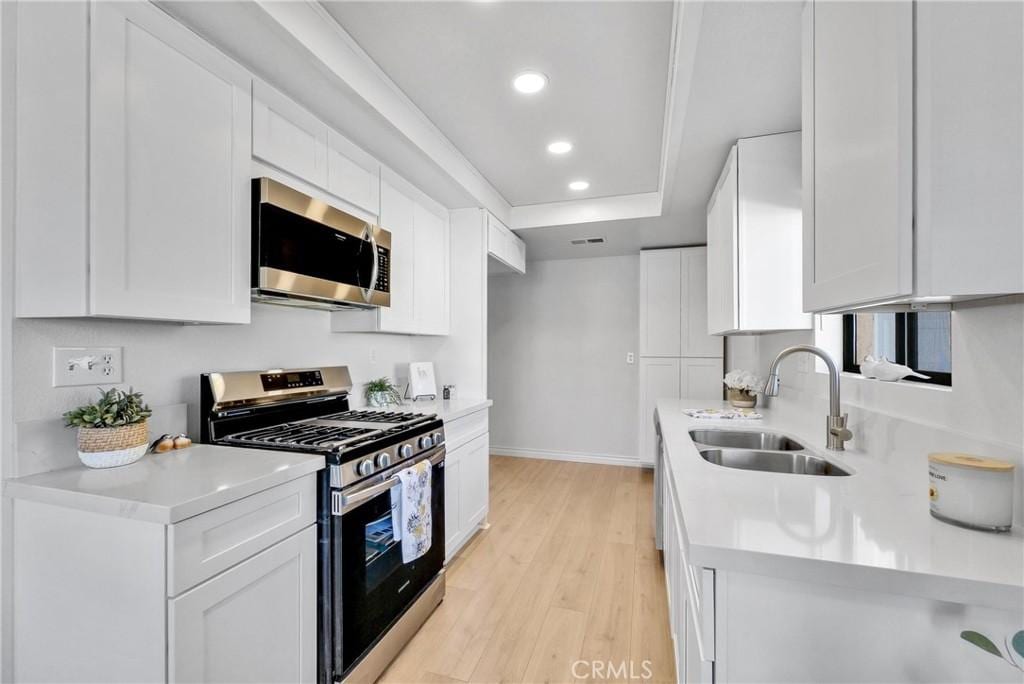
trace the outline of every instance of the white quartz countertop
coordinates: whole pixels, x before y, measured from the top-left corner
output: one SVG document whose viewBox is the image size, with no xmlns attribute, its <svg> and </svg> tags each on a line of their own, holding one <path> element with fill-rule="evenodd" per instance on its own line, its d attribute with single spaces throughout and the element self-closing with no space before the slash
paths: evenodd
<svg viewBox="0 0 1024 684">
<path fill-rule="evenodd" d="M 166 524 L 171 524 L 322 469 L 325 465 L 323 456 L 288 452 L 196 444 L 188 448 L 159 454 L 148 454 L 135 464 L 109 469 L 95 469 L 79 466 L 8 480 L 4 485 L 5 496 L 57 505 L 110 515 Z"/>
<path fill-rule="evenodd" d="M 725 403 L 666 399 L 656 404 L 665 446 L 668 472 L 677 494 L 690 561 L 693 565 L 860 587 L 873 590 L 1005 609 L 1024 604 L 1024 534 L 1019 526 L 1001 534 L 969 530 L 935 520 L 929 512 L 926 454 L 876 454 L 861 452 L 852 441 L 844 452 L 829 452 L 824 448 L 825 416 L 820 416 L 820 431 L 809 430 L 807 421 L 798 425 L 769 410 L 758 409 L 764 419 L 743 421 L 692 419 L 681 412 L 686 408 L 725 408 Z M 783 433 L 800 441 L 818 454 L 854 472 L 848 477 L 814 476 L 740 470 L 711 464 L 701 457 L 687 431 L 694 428 L 765 430 Z M 900 477 L 894 476 L 894 459 L 920 459 L 920 467 L 904 468 Z"/>
<path fill-rule="evenodd" d="M 493 401 L 489 399 L 457 399 L 450 400 L 421 400 L 417 401 L 407 400 L 401 405 L 388 407 L 388 410 L 415 413 L 435 413 L 445 421 L 452 421 L 478 411 L 486 409 L 492 405 Z"/>
</svg>

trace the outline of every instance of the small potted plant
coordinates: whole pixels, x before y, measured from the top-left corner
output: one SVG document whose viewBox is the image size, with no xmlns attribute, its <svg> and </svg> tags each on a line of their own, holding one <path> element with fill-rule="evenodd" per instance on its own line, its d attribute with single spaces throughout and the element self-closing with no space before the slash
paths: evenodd
<svg viewBox="0 0 1024 684">
<path fill-rule="evenodd" d="M 762 388 L 762 381 L 756 374 L 740 369 L 730 371 L 725 375 L 724 382 L 727 388 L 728 400 L 733 407 L 740 408 L 755 408 L 757 401 L 756 392 Z"/>
<path fill-rule="evenodd" d="M 145 454 L 148 444 L 148 428 L 147 419 L 153 412 L 142 400 L 142 394 L 130 389 L 126 392 L 116 387 L 106 391 L 100 390 L 100 398 L 94 403 L 84 405 L 62 414 L 67 426 L 78 428 L 77 440 L 79 457 L 86 466 L 94 468 L 106 468 L 130 464 L 138 460 Z"/>
<path fill-rule="evenodd" d="M 401 393 L 398 387 L 387 377 L 382 377 L 366 383 L 365 388 L 365 396 L 368 404 L 372 407 L 382 408 L 394 404 L 401 404 Z"/>
</svg>

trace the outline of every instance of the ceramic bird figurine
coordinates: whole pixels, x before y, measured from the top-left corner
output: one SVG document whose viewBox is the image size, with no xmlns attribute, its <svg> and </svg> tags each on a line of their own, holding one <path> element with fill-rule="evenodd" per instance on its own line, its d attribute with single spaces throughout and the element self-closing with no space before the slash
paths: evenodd
<svg viewBox="0 0 1024 684">
<path fill-rule="evenodd" d="M 886 382 L 894 382 L 906 377 L 915 377 L 925 379 L 930 379 L 930 376 L 924 375 L 915 371 L 906 365 L 889 362 L 885 357 L 875 360 L 871 355 L 865 357 L 860 365 L 861 373 L 864 377 L 873 378 Z"/>
</svg>

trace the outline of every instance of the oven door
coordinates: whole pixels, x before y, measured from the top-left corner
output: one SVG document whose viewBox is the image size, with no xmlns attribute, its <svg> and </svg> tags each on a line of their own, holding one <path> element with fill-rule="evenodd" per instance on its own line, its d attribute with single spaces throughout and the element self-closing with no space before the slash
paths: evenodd
<svg viewBox="0 0 1024 684">
<path fill-rule="evenodd" d="M 368 651 L 437 575 L 442 570 L 444 559 L 444 466 L 445 450 L 443 446 L 424 454 L 413 463 L 428 459 L 431 463 L 431 546 L 424 555 L 409 563 L 402 563 L 401 542 L 395 540 L 392 519 L 391 489 L 399 484 L 394 473 L 412 464 L 402 464 L 388 473 L 385 479 L 342 495 L 341 518 L 335 517 L 335 531 L 341 537 L 334 540 L 337 586 L 341 590 L 335 594 L 335 648 L 339 647 L 342 677 Z"/>
</svg>

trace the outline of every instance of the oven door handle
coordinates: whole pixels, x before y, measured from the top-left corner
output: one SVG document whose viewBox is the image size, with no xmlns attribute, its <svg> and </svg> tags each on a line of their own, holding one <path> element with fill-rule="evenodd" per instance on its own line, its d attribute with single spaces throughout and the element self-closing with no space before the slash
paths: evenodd
<svg viewBox="0 0 1024 684">
<path fill-rule="evenodd" d="M 339 491 L 332 491 L 332 514 L 337 516 L 401 484 L 397 472 L 381 482 L 351 494 L 344 494 Z M 411 467 L 428 460 L 431 465 L 435 465 L 444 460 L 446 453 L 442 446 L 435 449 L 430 456 L 420 459 L 406 467 Z"/>
</svg>

